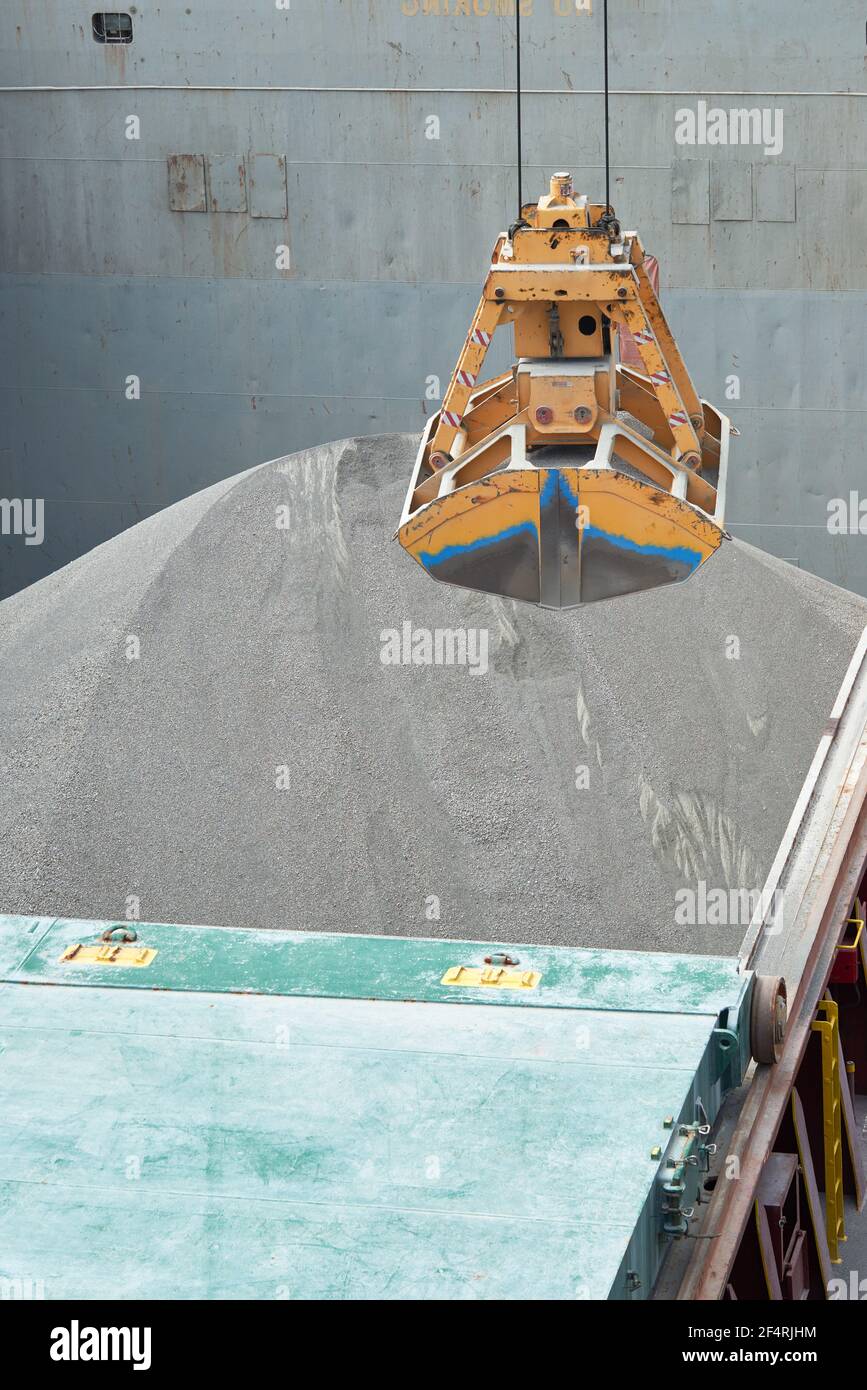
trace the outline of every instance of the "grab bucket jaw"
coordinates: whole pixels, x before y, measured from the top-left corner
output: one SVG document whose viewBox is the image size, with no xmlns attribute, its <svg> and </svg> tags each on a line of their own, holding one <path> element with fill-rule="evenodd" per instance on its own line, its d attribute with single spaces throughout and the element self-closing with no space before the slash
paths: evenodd
<svg viewBox="0 0 867 1390">
<path fill-rule="evenodd" d="M 687 579 L 717 550 L 726 534 L 720 523 L 685 498 L 685 472 L 666 459 L 672 482 L 671 490 L 641 478 L 635 468 L 619 469 L 614 454 L 619 433 L 646 447 L 645 441 L 625 427 L 611 425 L 604 427 L 595 452 L 587 459 L 588 449 L 574 449 L 574 465 L 566 449 L 558 449 L 556 462 L 548 464 L 541 450 L 537 467 L 526 458 L 521 425 L 504 432 L 512 436 L 507 463 L 477 480 L 460 483 L 460 471 L 473 463 L 469 454 L 442 471 L 435 496 L 404 515 L 397 534 L 402 546 L 434 579 L 559 610 L 644 591 Z M 416 487 L 411 485 L 407 508 L 416 496 Z M 728 439 L 720 453 L 724 465 Z"/>
<path fill-rule="evenodd" d="M 698 396 L 657 297 L 655 268 L 635 231 L 625 231 L 610 205 L 576 194 L 570 173 L 554 173 L 548 194 L 521 207 L 519 219 L 497 238 L 478 304 L 437 414 L 425 431 L 397 536 L 410 555 L 437 580 L 554 608 L 566 608 L 665 586 L 689 578 L 721 544 L 730 421 Z M 509 327 L 514 361 L 511 370 L 484 382 L 482 368 L 497 328 Z"/>
</svg>

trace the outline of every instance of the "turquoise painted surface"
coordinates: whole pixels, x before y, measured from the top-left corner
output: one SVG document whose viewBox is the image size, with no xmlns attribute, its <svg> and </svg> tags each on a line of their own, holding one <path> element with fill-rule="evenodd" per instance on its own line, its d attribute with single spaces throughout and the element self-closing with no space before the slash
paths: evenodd
<svg viewBox="0 0 867 1390">
<path fill-rule="evenodd" d="M 605 1298 L 650 1194 L 657 1170 L 649 1148 L 666 1142 L 665 1115 L 681 1113 L 707 1046 L 714 1016 L 558 1009 L 500 1009 L 483 1004 L 378 1002 L 371 1000 L 109 988 L 36 988 L 30 983 L 0 985 L 0 1086 L 5 1100 L 0 1138 L 0 1272 L 4 1278 L 43 1280 L 46 1297 L 433 1298 Z"/>
<path fill-rule="evenodd" d="M 14 971 L 27 957 L 56 920 L 50 917 L 0 916 L 0 979 Z"/>
<path fill-rule="evenodd" d="M 71 942 L 96 940 L 107 923 L 56 920 L 47 931 L 27 929 L 36 919 L 0 918 L 0 960 L 4 979 L 110 986 L 126 990 L 155 989 L 206 990 L 398 1000 L 407 999 L 463 1004 L 480 1002 L 503 1008 L 590 1008 L 665 1013 L 716 1014 L 737 1002 L 743 986 L 733 958 L 522 946 L 513 942 L 489 943 L 272 931 L 255 931 L 136 923 L 140 943 L 155 947 L 159 955 L 148 969 L 132 970 L 58 963 L 62 952 Z M 543 975 L 539 988 L 529 991 L 456 988 L 440 984 L 444 972 L 452 965 L 482 965 L 486 956 L 499 949 Z M 30 940 L 33 948 L 19 953 L 20 942 Z M 3 940 L 12 941 L 4 956 Z"/>
</svg>

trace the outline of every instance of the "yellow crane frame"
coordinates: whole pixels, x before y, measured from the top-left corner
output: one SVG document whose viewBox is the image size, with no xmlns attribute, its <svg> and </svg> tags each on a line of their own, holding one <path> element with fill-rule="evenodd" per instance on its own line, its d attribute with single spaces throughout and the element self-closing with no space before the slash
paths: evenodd
<svg viewBox="0 0 867 1390">
<path fill-rule="evenodd" d="M 723 540 L 723 508 L 730 421 L 697 395 L 646 271 L 642 244 L 635 232 L 623 232 L 610 209 L 574 195 L 569 174 L 555 174 L 548 195 L 522 209 L 522 219 L 497 240 L 482 294 L 442 403 L 423 436 L 397 535 L 404 548 L 435 578 L 552 607 L 568 607 L 688 578 Z M 496 329 L 512 324 L 516 361 L 511 371 L 479 385 L 479 375 Z M 617 363 L 615 338 L 621 329 L 633 334 L 644 372 Z"/>
</svg>

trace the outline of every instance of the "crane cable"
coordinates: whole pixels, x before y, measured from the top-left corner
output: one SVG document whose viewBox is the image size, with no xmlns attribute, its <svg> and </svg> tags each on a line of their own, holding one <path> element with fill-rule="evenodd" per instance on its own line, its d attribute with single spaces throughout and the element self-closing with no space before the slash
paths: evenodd
<svg viewBox="0 0 867 1390">
<path fill-rule="evenodd" d="M 604 130 L 605 152 L 605 193 L 606 211 L 611 212 L 610 199 L 610 166 L 609 143 L 609 67 L 608 44 L 608 0 L 603 0 L 603 63 L 604 85 Z"/>
<path fill-rule="evenodd" d="M 608 0 L 603 0 L 603 67 L 604 113 L 605 181 L 605 203 L 607 212 L 611 210 L 610 199 L 609 97 L 609 52 L 608 29 Z M 521 81 L 521 0 L 516 0 L 516 108 L 517 130 L 517 173 L 518 217 L 521 218 L 523 201 L 522 190 L 522 121 L 521 100 L 522 96 Z"/>
<path fill-rule="evenodd" d="M 520 25 L 521 9 L 521 0 L 517 0 L 516 7 L 516 103 L 517 125 L 517 181 L 518 203 L 518 219 L 522 217 L 522 130 L 521 107 L 521 29 Z"/>
</svg>

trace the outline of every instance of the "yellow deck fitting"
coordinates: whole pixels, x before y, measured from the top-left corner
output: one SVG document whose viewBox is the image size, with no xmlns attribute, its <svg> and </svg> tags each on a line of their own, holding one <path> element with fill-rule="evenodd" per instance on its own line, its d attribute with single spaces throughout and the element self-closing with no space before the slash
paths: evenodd
<svg viewBox="0 0 867 1390">
<path fill-rule="evenodd" d="M 62 964 L 67 963 L 118 966 L 127 968 L 134 967 L 142 968 L 150 965 L 157 953 L 156 949 L 133 945 L 108 942 L 85 944 L 78 943 L 67 947 L 59 959 Z"/>
<path fill-rule="evenodd" d="M 535 989 L 543 976 L 537 971 L 511 971 L 502 966 L 486 966 L 482 968 L 456 966 L 449 969 L 442 978 L 441 984 L 453 986 L 490 987 L 514 989 Z"/>
</svg>

